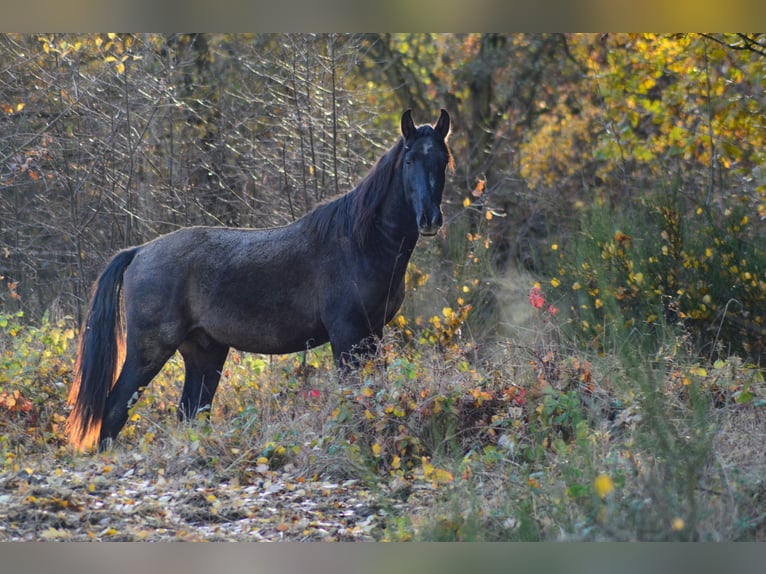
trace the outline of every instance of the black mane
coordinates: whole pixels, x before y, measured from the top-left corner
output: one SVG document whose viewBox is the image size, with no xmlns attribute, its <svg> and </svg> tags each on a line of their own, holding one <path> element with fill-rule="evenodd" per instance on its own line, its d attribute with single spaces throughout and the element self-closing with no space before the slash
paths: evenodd
<svg viewBox="0 0 766 574">
<path fill-rule="evenodd" d="M 341 196 L 320 205 L 306 216 L 310 228 L 320 241 L 328 236 L 332 229 L 340 236 L 352 237 L 360 246 L 367 243 L 368 233 L 384 196 L 392 185 L 394 173 L 400 164 L 405 142 L 401 138 L 375 165 L 355 189 Z"/>
</svg>

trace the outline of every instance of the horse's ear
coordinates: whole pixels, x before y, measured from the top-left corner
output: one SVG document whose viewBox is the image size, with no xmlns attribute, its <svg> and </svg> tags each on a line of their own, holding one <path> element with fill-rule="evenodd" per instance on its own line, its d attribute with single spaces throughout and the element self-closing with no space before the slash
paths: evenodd
<svg viewBox="0 0 766 574">
<path fill-rule="evenodd" d="M 447 139 L 450 129 L 450 117 L 447 111 L 442 108 L 441 111 L 440 116 L 434 128 L 444 139 Z"/>
<path fill-rule="evenodd" d="M 401 120 L 401 132 L 405 140 L 409 140 L 414 136 L 416 132 L 416 128 L 412 119 L 412 110 L 408 108 L 403 114 Z"/>
</svg>

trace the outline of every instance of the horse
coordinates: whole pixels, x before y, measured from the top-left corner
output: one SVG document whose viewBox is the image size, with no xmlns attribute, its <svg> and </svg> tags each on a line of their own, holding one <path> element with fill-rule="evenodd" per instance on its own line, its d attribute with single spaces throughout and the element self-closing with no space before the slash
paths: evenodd
<svg viewBox="0 0 766 574">
<path fill-rule="evenodd" d="M 185 366 L 185 378 L 177 415 L 183 420 L 209 410 L 230 348 L 261 354 L 287 354 L 330 343 L 335 364 L 342 373 L 358 369 L 360 359 L 377 354 L 384 326 L 394 318 L 404 298 L 406 268 L 419 236 L 434 236 L 443 224 L 441 205 L 447 169 L 455 169 L 448 143 L 451 116 L 442 108 L 436 124 L 415 126 L 409 109 L 400 117 L 401 136 L 353 190 L 321 205 L 288 225 L 270 228 L 186 227 L 116 253 L 93 285 L 88 311 L 80 331 L 73 383 L 67 401 L 72 408 L 65 425 L 69 441 L 76 451 L 109 449 L 127 420 L 130 408 L 172 355 L 179 351 Z"/>
</svg>

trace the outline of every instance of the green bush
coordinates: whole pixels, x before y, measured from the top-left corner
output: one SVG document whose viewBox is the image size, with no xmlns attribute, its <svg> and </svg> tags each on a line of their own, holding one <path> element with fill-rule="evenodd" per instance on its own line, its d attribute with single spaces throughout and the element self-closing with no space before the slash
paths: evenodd
<svg viewBox="0 0 766 574">
<path fill-rule="evenodd" d="M 611 206 L 599 201 L 584 209 L 579 232 L 569 244 L 559 247 L 559 267 L 549 272 L 556 297 L 569 303 L 569 321 L 565 328 L 569 336 L 583 344 L 599 351 L 617 350 L 628 338 L 648 351 L 657 350 L 665 334 L 672 330 L 682 334 L 695 352 L 712 360 L 738 354 L 758 363 L 764 355 L 766 340 L 766 255 L 763 226 L 756 225 L 757 209 L 746 196 L 728 198 L 723 204 L 698 205 L 675 189 L 651 191 L 636 197 L 629 205 Z"/>
</svg>

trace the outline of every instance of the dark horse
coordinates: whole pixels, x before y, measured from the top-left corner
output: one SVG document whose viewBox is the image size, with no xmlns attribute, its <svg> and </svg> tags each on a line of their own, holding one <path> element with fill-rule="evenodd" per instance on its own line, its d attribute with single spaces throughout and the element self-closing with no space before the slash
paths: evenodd
<svg viewBox="0 0 766 574">
<path fill-rule="evenodd" d="M 90 307 L 80 335 L 78 357 L 69 403 L 73 408 L 67 422 L 70 443 L 77 449 L 89 449 L 98 441 L 100 449 L 106 448 L 125 425 L 129 408 L 177 349 L 185 363 L 185 379 L 178 416 L 191 417 L 211 405 L 229 348 L 264 354 L 292 353 L 330 342 L 336 364 L 344 371 L 355 366 L 356 357 L 374 354 L 385 324 L 392 319 L 403 301 L 405 270 L 419 235 L 433 236 L 442 225 L 441 202 L 447 168 L 453 165 L 447 142 L 451 118 L 444 109 L 435 125 L 414 126 L 410 109 L 401 116 L 401 139 L 387 152 L 353 191 L 322 205 L 288 226 L 260 230 L 200 227 L 185 228 L 116 254 L 94 285 Z"/>
</svg>

